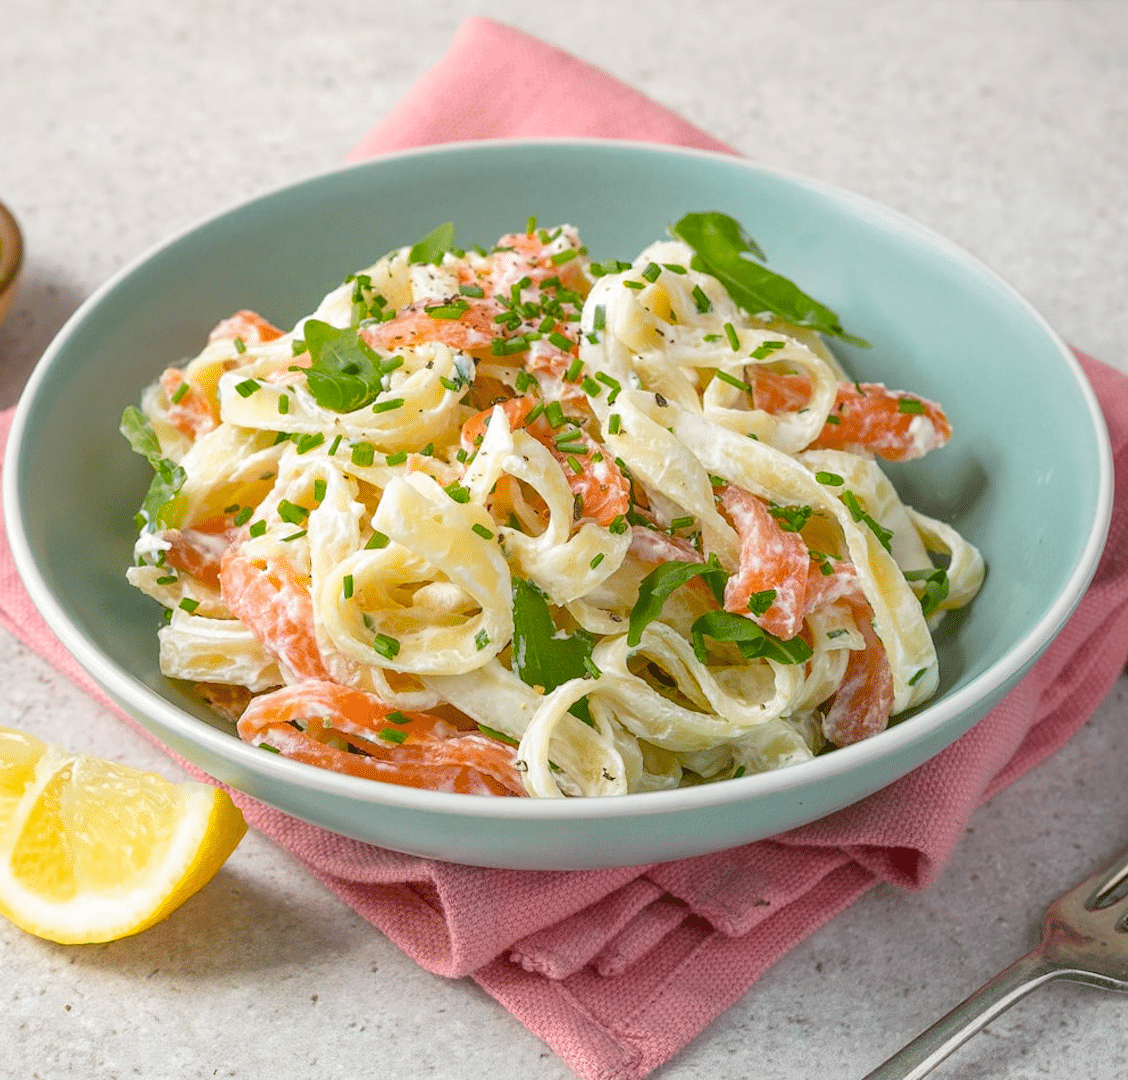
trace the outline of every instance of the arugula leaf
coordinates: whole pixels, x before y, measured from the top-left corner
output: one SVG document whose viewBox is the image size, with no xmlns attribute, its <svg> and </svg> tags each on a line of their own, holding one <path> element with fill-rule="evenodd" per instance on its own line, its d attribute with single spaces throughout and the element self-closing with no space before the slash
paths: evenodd
<svg viewBox="0 0 1128 1080">
<path fill-rule="evenodd" d="M 785 641 L 764 630 L 754 622 L 742 615 L 720 610 L 705 613 L 697 618 L 691 626 L 691 632 L 695 654 L 702 663 L 706 662 L 705 636 L 721 641 L 734 642 L 745 659 L 765 658 L 786 664 L 802 663 L 812 655 L 812 650 L 802 638 L 797 636 Z"/>
<path fill-rule="evenodd" d="M 671 234 L 687 243 L 695 251 L 694 268 L 705 271 L 718 279 L 735 302 L 752 316 L 774 315 L 794 324 L 812 329 L 858 346 L 869 346 L 869 342 L 847 333 L 832 310 L 807 295 L 792 282 L 747 257 L 766 261 L 766 257 L 757 244 L 732 217 L 718 212 L 689 213 L 670 228 Z"/>
<path fill-rule="evenodd" d="M 350 412 L 372 403 L 383 389 L 382 377 L 399 365 L 382 359 L 361 337 L 357 328 L 339 329 L 317 319 L 309 319 L 305 321 L 303 333 L 312 361 L 307 371 L 307 385 L 319 406 L 338 412 Z"/>
<path fill-rule="evenodd" d="M 748 603 L 748 610 L 754 615 L 764 615 L 770 608 L 777 596 L 777 590 L 769 588 L 769 589 L 758 591 L 751 594 Z"/>
<path fill-rule="evenodd" d="M 716 563 L 703 563 L 679 561 L 671 561 L 659 566 L 645 576 L 640 583 L 638 597 L 630 615 L 627 641 L 630 646 L 638 645 L 643 631 L 648 624 L 659 616 L 666 600 L 679 587 L 695 577 L 702 576 L 719 603 L 723 602 L 724 589 L 729 575 Z"/>
<path fill-rule="evenodd" d="M 411 248 L 409 254 L 409 261 L 413 263 L 440 263 L 444 254 L 452 249 L 455 228 L 453 222 L 448 221 L 439 225 Z"/>
<path fill-rule="evenodd" d="M 546 694 L 563 683 L 590 674 L 591 656 L 595 641 L 591 634 L 581 629 L 570 632 L 559 631 L 553 622 L 544 593 L 532 582 L 513 576 L 514 630 L 512 642 L 512 665 L 519 677 L 528 685 L 542 687 Z M 586 722 L 591 723 L 586 699 L 582 699 L 569 708 L 571 712 Z"/>
<path fill-rule="evenodd" d="M 945 569 L 940 568 L 905 571 L 904 576 L 908 582 L 920 581 L 924 583 L 923 590 L 919 597 L 923 615 L 926 617 L 934 612 L 947 597 L 949 590 L 949 583 Z"/>
<path fill-rule="evenodd" d="M 135 519 L 138 529 L 146 528 L 154 532 L 159 525 L 166 524 L 167 509 L 181 489 L 186 479 L 186 473 L 182 467 L 162 455 L 159 441 L 152 427 L 142 411 L 137 406 L 128 406 L 123 413 L 120 430 L 129 443 L 132 450 L 146 458 L 154 470 L 154 476 Z"/>
</svg>

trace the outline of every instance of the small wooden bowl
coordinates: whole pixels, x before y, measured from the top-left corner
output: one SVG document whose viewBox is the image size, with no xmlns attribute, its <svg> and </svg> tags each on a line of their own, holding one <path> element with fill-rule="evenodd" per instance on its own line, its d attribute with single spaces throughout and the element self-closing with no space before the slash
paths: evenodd
<svg viewBox="0 0 1128 1080">
<path fill-rule="evenodd" d="M 0 322 L 4 318 L 11 306 L 17 292 L 23 259 L 23 245 L 21 233 L 16 221 L 4 205 L 0 202 Z"/>
</svg>

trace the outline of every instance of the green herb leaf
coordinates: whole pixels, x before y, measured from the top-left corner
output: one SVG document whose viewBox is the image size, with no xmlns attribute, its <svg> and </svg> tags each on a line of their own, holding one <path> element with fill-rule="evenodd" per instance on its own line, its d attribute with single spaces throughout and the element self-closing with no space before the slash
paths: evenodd
<svg viewBox="0 0 1128 1080">
<path fill-rule="evenodd" d="M 707 655 L 703 638 L 707 636 L 719 641 L 733 642 L 745 659 L 763 658 L 786 664 L 803 663 L 813 654 L 811 648 L 798 636 L 785 641 L 764 630 L 751 620 L 741 615 L 721 610 L 708 612 L 698 617 L 691 627 L 694 650 L 699 660 L 704 663 Z"/>
<path fill-rule="evenodd" d="M 546 597 L 535 584 L 515 576 L 512 580 L 514 604 L 514 632 L 512 642 L 512 664 L 519 677 L 528 685 L 542 687 L 546 694 L 568 680 L 586 676 L 595 640 L 591 634 L 581 629 L 570 632 L 558 630 L 552 619 Z M 581 700 L 571 707 L 573 714 L 590 723 L 586 700 Z"/>
<path fill-rule="evenodd" d="M 904 576 L 908 582 L 923 582 L 923 590 L 919 596 L 923 615 L 926 617 L 934 612 L 947 597 L 949 590 L 949 583 L 945 569 L 940 568 L 905 571 Z"/>
<path fill-rule="evenodd" d="M 723 592 L 729 575 L 716 564 L 679 561 L 671 561 L 656 568 L 644 577 L 640 583 L 638 597 L 629 618 L 627 643 L 631 646 L 637 645 L 646 626 L 660 615 L 664 603 L 675 590 L 695 577 L 702 576 L 719 603 L 723 602 Z"/>
<path fill-rule="evenodd" d="M 734 219 L 722 213 L 688 213 L 670 229 L 671 233 L 685 242 L 695 251 L 697 267 L 718 279 L 735 302 L 752 316 L 773 315 L 797 325 L 807 327 L 855 345 L 866 346 L 870 343 L 845 332 L 833 311 L 805 294 L 792 282 L 751 259 L 766 261 L 766 256 L 755 242 Z"/>
<path fill-rule="evenodd" d="M 773 506 L 769 507 L 769 512 L 779 525 L 784 532 L 800 532 L 813 513 L 813 508 L 809 506 Z"/>
<path fill-rule="evenodd" d="M 305 322 L 304 332 L 312 363 L 307 370 L 307 384 L 318 405 L 339 412 L 349 412 L 371 404 L 382 391 L 382 377 L 400 364 L 382 360 L 363 339 L 356 328 L 339 329 L 319 320 L 310 319 Z"/>
<path fill-rule="evenodd" d="M 138 527 L 154 531 L 160 526 L 169 524 L 165 519 L 169 506 L 181 489 L 186 479 L 186 473 L 182 467 L 162 455 L 160 444 L 152 427 L 142 411 L 137 406 L 128 406 L 123 413 L 120 429 L 133 451 L 146 458 L 155 472 L 136 518 Z"/>
<path fill-rule="evenodd" d="M 764 590 L 752 593 L 749 598 L 748 603 L 748 609 L 751 614 L 759 616 L 764 614 L 768 611 L 775 600 L 777 595 L 777 590 L 771 588 Z"/>
<path fill-rule="evenodd" d="M 449 221 L 440 224 L 410 249 L 408 257 L 411 263 L 432 263 L 437 264 L 441 261 L 444 254 L 452 249 L 455 230 L 454 223 Z"/>
<path fill-rule="evenodd" d="M 852 491 L 846 490 L 840 498 L 849 511 L 854 521 L 865 524 L 871 531 L 886 550 L 890 551 L 890 542 L 893 534 L 878 523 L 865 509 Z"/>
</svg>

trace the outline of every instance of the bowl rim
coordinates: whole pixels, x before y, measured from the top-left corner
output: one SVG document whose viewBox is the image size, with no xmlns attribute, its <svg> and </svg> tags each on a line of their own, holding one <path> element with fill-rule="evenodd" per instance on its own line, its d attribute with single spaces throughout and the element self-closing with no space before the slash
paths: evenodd
<svg viewBox="0 0 1128 1080">
<path fill-rule="evenodd" d="M 246 774 L 374 806 L 478 818 L 577 820 L 662 815 L 741 802 L 750 796 L 804 789 L 910 748 L 1020 677 L 1062 630 L 1095 573 L 1106 539 L 1112 512 L 1112 458 L 1106 425 L 1096 395 L 1072 351 L 1028 300 L 986 263 L 924 224 L 869 197 L 805 175 L 724 153 L 642 141 L 604 138 L 533 138 L 470 140 L 399 150 L 351 161 L 277 185 L 203 215 L 150 246 L 102 283 L 69 318 L 39 359 L 19 399 L 8 436 L 2 477 L 4 517 L 15 566 L 34 604 L 62 644 L 88 674 L 145 727 L 151 722 Z M 19 495 L 20 454 L 34 403 L 57 355 L 91 312 L 130 275 L 167 248 L 196 231 L 254 203 L 352 171 L 378 169 L 382 164 L 417 157 L 439 158 L 503 150 L 530 150 L 549 147 L 640 152 L 719 164 L 792 183 L 823 197 L 895 223 L 961 266 L 994 279 L 1052 343 L 1085 402 L 1096 443 L 1099 471 L 1094 523 L 1066 584 L 1046 611 L 999 661 L 935 704 L 924 704 L 914 715 L 875 736 L 791 767 L 698 786 L 614 796 L 561 799 L 505 799 L 423 790 L 341 774 L 261 751 L 183 710 L 119 667 L 71 621 L 40 573 L 25 530 Z M 159 741 L 172 751 L 163 733 Z"/>
</svg>

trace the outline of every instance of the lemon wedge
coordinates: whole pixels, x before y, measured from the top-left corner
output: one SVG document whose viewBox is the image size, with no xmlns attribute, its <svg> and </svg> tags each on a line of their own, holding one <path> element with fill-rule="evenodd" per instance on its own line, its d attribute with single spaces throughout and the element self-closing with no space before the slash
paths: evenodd
<svg viewBox="0 0 1128 1080">
<path fill-rule="evenodd" d="M 247 831 L 243 816 L 226 793 L 202 783 L 170 781 L 160 776 L 86 755 L 73 755 L 22 732 L 0 727 L 0 912 L 24 930 L 42 938 L 64 944 L 104 942 L 135 934 L 166 918 L 214 876 Z"/>
</svg>

